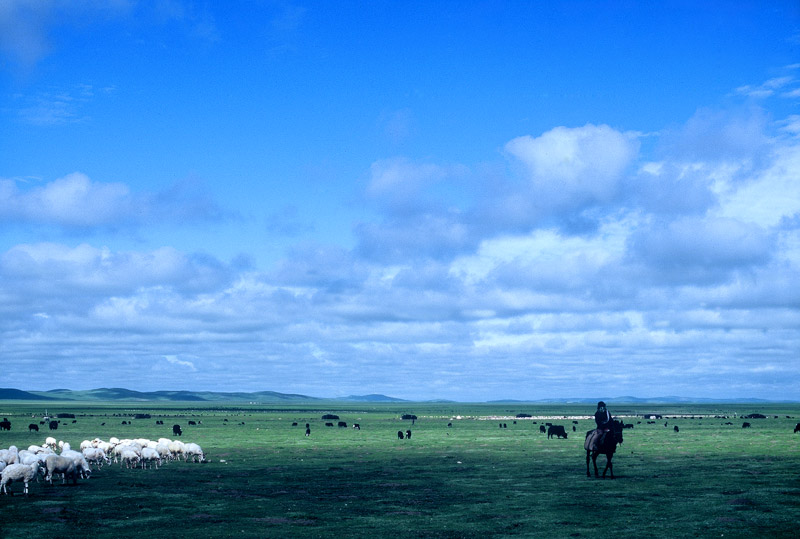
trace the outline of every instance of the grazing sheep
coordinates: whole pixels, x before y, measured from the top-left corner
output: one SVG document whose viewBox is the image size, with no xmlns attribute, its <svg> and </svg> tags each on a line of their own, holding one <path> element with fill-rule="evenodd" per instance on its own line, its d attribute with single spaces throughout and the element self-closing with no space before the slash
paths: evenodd
<svg viewBox="0 0 800 539">
<path fill-rule="evenodd" d="M 0 461 L 4 462 L 8 465 L 17 463 L 18 450 L 17 447 L 12 445 L 7 449 L 0 450 Z"/>
<path fill-rule="evenodd" d="M 205 460 L 203 451 L 199 445 L 195 443 L 189 443 L 185 444 L 184 451 L 184 460 L 187 461 L 191 460 L 193 462 L 202 462 Z"/>
<path fill-rule="evenodd" d="M 162 442 L 158 442 L 155 448 L 159 455 L 162 461 L 168 461 L 172 459 L 172 454 L 167 443 Z"/>
<path fill-rule="evenodd" d="M 106 454 L 104 450 L 98 447 L 90 447 L 82 450 L 83 455 L 86 460 L 90 465 L 94 464 L 99 469 L 105 464 L 109 463 L 109 459 Z"/>
<path fill-rule="evenodd" d="M 24 481 L 24 494 L 28 496 L 28 485 L 31 480 L 35 478 L 38 472 L 39 466 L 38 461 L 30 465 L 22 464 L 13 464 L 9 465 L 3 469 L 0 475 L 0 489 L 3 493 L 8 494 L 7 488 L 7 484 L 16 481 Z"/>
<path fill-rule="evenodd" d="M 146 468 L 149 463 L 152 468 L 153 464 L 157 470 L 161 463 L 161 458 L 158 452 L 155 448 L 146 447 L 142 449 L 141 455 L 141 459 L 142 469 Z"/>
<path fill-rule="evenodd" d="M 121 464 L 125 464 L 126 468 L 133 468 L 137 467 L 139 463 L 141 458 L 139 454 L 130 447 L 125 447 L 121 452 Z"/>
<path fill-rule="evenodd" d="M 81 478 L 86 479 L 90 477 L 91 473 L 91 468 L 83 454 L 80 452 L 69 449 L 61 452 L 61 456 L 72 459 Z"/>
<path fill-rule="evenodd" d="M 46 468 L 47 472 L 45 478 L 52 486 L 52 476 L 57 473 L 62 475 L 62 484 L 65 483 L 68 478 L 72 479 L 74 485 L 77 483 L 78 471 L 73 459 L 59 455 L 51 454 L 46 457 Z"/>
</svg>

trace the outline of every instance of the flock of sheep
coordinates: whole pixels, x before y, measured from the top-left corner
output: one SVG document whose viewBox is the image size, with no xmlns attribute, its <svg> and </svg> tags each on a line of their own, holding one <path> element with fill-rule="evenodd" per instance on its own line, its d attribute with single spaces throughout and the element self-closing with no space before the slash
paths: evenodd
<svg viewBox="0 0 800 539">
<path fill-rule="evenodd" d="M 113 437 L 106 441 L 97 438 L 81 442 L 79 451 L 73 450 L 70 444 L 48 437 L 42 446 L 33 445 L 21 451 L 13 445 L 6 449 L 0 449 L 0 492 L 8 494 L 7 485 L 13 482 L 24 482 L 24 495 L 28 495 L 28 484 L 40 475 L 51 484 L 53 475 L 61 475 L 63 483 L 70 479 L 76 484 L 79 477 L 85 479 L 91 475 L 93 466 L 99 469 L 106 464 L 117 462 L 128 468 L 143 467 L 159 467 L 162 463 L 181 459 L 185 461 L 204 462 L 205 456 L 199 444 L 161 438 L 156 441 L 145 439 L 120 439 Z"/>
</svg>

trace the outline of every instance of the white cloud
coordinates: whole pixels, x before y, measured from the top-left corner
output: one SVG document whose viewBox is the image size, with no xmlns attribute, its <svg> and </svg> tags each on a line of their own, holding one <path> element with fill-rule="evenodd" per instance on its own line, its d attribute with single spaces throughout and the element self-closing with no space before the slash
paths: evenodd
<svg viewBox="0 0 800 539">
<path fill-rule="evenodd" d="M 164 357 L 168 363 L 179 366 L 186 367 L 192 371 L 196 371 L 197 370 L 195 366 L 192 362 L 178 359 L 177 356 L 171 355 L 166 355 Z"/>
<path fill-rule="evenodd" d="M 559 210 L 566 210 L 587 204 L 608 203 L 616 195 L 623 173 L 635 157 L 638 150 L 638 141 L 634 136 L 621 133 L 605 125 L 596 126 L 588 124 L 580 128 L 557 127 L 535 138 L 528 136 L 515 138 L 506 144 L 505 150 L 524 165 L 532 186 L 537 206 Z"/>
<path fill-rule="evenodd" d="M 190 189 L 187 182 L 179 183 L 160 193 L 132 193 L 126 184 L 95 182 L 83 173 L 75 172 L 41 186 L 28 186 L 24 189 L 20 189 L 16 180 L 0 179 L 0 221 L 83 229 L 99 227 L 112 228 L 129 226 L 150 221 L 183 222 L 195 222 L 201 220 L 219 220 L 224 214 L 214 202 L 203 195 L 202 190 L 196 188 Z"/>
</svg>

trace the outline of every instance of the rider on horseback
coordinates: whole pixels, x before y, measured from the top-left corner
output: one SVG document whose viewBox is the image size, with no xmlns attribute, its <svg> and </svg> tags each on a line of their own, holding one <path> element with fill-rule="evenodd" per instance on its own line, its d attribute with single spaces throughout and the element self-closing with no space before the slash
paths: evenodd
<svg viewBox="0 0 800 539">
<path fill-rule="evenodd" d="M 611 430 L 613 423 L 613 419 L 610 413 L 607 409 L 606 405 L 603 401 L 599 401 L 595 415 L 594 415 L 597 426 L 597 430 L 601 433 L 597 441 L 597 445 L 601 446 L 607 433 Z"/>
</svg>

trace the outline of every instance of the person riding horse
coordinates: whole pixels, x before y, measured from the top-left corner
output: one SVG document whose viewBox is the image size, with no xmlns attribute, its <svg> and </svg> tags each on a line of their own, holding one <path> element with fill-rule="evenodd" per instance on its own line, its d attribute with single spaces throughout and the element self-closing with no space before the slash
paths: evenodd
<svg viewBox="0 0 800 539">
<path fill-rule="evenodd" d="M 595 441 L 598 447 L 602 444 L 607 434 L 611 430 L 613 423 L 613 419 L 604 402 L 599 400 L 597 407 L 597 409 L 594 415 L 597 427 L 597 434 L 595 434 Z"/>
</svg>

